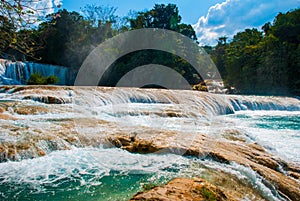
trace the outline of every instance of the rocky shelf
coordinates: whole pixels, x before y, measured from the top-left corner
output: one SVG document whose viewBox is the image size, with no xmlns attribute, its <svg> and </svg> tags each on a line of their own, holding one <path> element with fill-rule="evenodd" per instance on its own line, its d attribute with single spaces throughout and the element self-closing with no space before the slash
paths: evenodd
<svg viewBox="0 0 300 201">
<path fill-rule="evenodd" d="M 130 152 L 143 154 L 154 153 L 158 154 L 171 153 L 216 161 L 225 164 L 230 164 L 234 163 L 251 169 L 263 178 L 265 185 L 276 191 L 283 200 L 292 200 L 296 201 L 300 199 L 300 165 L 282 159 L 270 153 L 258 144 L 249 141 L 237 130 L 225 130 L 220 134 L 221 138 L 214 138 L 205 133 L 195 133 L 187 131 L 174 131 L 161 128 L 154 128 L 134 125 L 120 127 L 116 122 L 103 120 L 90 116 L 80 117 L 81 112 L 71 104 L 64 100 L 72 100 L 73 89 L 50 87 L 44 89 L 50 91 L 55 100 L 62 100 L 59 105 L 57 101 L 53 105 L 43 101 L 34 102 L 21 97 L 31 97 L 32 93 L 36 94 L 45 93 L 40 89 L 22 87 L 24 88 L 3 88 L 7 94 L 9 90 L 14 89 L 15 97 L 0 102 L 0 111 L 1 133 L 6 135 L 0 139 L 0 162 L 5 162 L 9 160 L 19 160 L 43 156 L 55 150 L 67 150 L 73 147 L 114 147 L 126 150 Z M 200 178 L 176 178 L 164 186 L 153 187 L 149 190 L 134 196 L 131 200 L 240 200 L 247 196 L 251 200 L 266 200 L 265 196 L 256 191 L 255 187 L 244 184 L 242 180 L 227 173 L 215 172 L 211 174 L 215 179 L 212 183 Z M 28 127 L 24 123 L 29 116 L 40 115 L 40 117 L 49 114 L 60 114 L 59 118 L 54 115 L 47 119 L 37 118 Z M 92 133 L 88 131 L 96 126 L 98 128 Z M 111 90 L 106 88 L 105 92 Z"/>
</svg>

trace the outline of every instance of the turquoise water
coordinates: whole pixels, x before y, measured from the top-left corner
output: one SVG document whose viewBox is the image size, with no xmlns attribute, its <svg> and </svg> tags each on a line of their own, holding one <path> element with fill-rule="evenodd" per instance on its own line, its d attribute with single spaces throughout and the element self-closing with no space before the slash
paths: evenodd
<svg viewBox="0 0 300 201">
<path fill-rule="evenodd" d="M 231 165 L 220 164 L 213 161 L 202 161 L 171 154 L 159 155 L 151 154 L 143 155 L 130 153 L 116 148 L 112 149 L 94 148 L 74 148 L 73 150 L 61 151 L 55 151 L 44 157 L 13 162 L 0 163 L 0 200 L 29 200 L 60 201 L 64 200 L 95 201 L 105 201 L 128 200 L 135 194 L 154 184 L 163 184 L 176 177 L 182 176 L 186 177 L 197 176 L 206 177 L 201 173 L 201 169 L 195 163 L 209 166 L 214 169 L 220 169 L 239 176 L 251 182 L 251 185 L 257 186 L 268 196 L 272 198 L 272 194 L 264 185 L 261 178 L 248 168 L 230 164 Z M 277 155 L 295 162 L 300 162 L 300 146 L 300 130 L 299 126 L 300 112 L 256 111 L 244 111 L 233 115 L 229 115 L 222 117 L 224 125 L 230 121 L 236 124 L 230 124 L 230 129 L 237 129 L 255 142 L 261 144 Z M 219 127 L 220 123 L 215 125 Z"/>
<path fill-rule="evenodd" d="M 260 128 L 272 129 L 276 130 L 279 129 L 284 130 L 282 129 L 300 130 L 300 117 L 297 115 L 293 115 L 291 116 L 264 116 L 258 119 L 262 123 L 256 123 L 256 126 Z"/>
<path fill-rule="evenodd" d="M 300 123 L 300 113 L 296 111 L 295 112 L 279 111 L 244 111 L 233 115 L 229 115 L 227 120 L 234 121 L 236 125 L 235 127 L 248 137 L 253 141 L 258 143 L 264 146 L 268 150 L 274 154 L 281 157 L 286 160 L 296 163 L 300 165 Z"/>
<path fill-rule="evenodd" d="M 189 163 L 189 159 L 174 155 L 146 155 L 132 154 L 119 149 L 78 149 L 70 151 L 60 151 L 54 152 L 44 157 L 16 162 L 0 163 L 0 196 L 1 200 L 54 200 L 58 201 L 67 200 L 89 200 L 93 201 L 112 200 L 128 200 L 139 191 L 144 190 L 147 186 L 155 184 L 162 184 L 168 181 L 172 178 L 182 169 L 186 168 Z"/>
<path fill-rule="evenodd" d="M 254 127 L 268 129 L 275 130 L 279 129 L 282 130 L 286 129 L 295 130 L 300 130 L 300 115 L 291 113 L 290 114 L 285 116 L 279 115 L 280 116 L 264 114 L 258 115 L 241 114 L 233 115 L 237 118 L 242 119 L 247 119 L 252 122 L 253 122 Z"/>
<path fill-rule="evenodd" d="M 167 182 L 176 177 L 200 177 L 208 180 L 212 179 L 211 172 L 214 171 L 217 175 L 221 171 L 226 172 L 242 179 L 245 184 L 255 186 L 267 200 L 277 200 L 276 194 L 266 187 L 262 181 L 262 178 L 249 168 L 235 164 L 223 164 L 209 160 L 201 160 L 191 157 L 189 158 L 171 154 L 158 155 L 152 154 L 142 155 L 129 153 L 119 149 L 100 149 L 85 148 L 66 151 L 60 151 L 54 152 L 44 157 L 16 162 L 9 162 L 0 164 L 0 200 L 33 200 L 54 201 L 72 200 L 81 201 L 116 201 L 129 200 L 133 195 L 154 185 L 159 185 Z"/>
<path fill-rule="evenodd" d="M 25 183 L 23 184 L 16 183 L 12 183 L 1 185 L 1 197 L 7 200 L 55 200 L 59 201 L 68 200 L 89 200 L 93 201 L 110 200 L 127 200 L 131 198 L 137 191 L 142 190 L 141 183 L 146 183 L 150 179 L 151 175 L 138 174 L 128 175 L 115 172 L 111 172 L 109 176 L 105 176 L 98 180 L 99 185 L 88 185 L 82 186 L 81 182 L 76 178 L 60 180 L 55 183 L 49 184 L 45 183 L 38 187 L 39 189 L 35 189 L 37 188 Z"/>
</svg>

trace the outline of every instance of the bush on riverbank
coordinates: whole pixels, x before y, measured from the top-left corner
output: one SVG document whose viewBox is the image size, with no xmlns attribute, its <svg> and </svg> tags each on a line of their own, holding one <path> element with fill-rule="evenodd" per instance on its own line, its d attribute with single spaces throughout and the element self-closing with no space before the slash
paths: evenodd
<svg viewBox="0 0 300 201">
<path fill-rule="evenodd" d="M 32 74 L 27 82 L 28 85 L 42 85 L 57 84 L 55 83 L 59 82 L 59 78 L 56 76 L 46 76 L 48 77 L 43 76 L 40 74 L 35 72 L 35 73 Z"/>
</svg>

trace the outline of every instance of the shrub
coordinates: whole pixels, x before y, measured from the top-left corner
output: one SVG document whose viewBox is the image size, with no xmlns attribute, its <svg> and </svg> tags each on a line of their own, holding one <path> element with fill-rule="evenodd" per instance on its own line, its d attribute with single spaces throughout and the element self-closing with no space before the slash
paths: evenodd
<svg viewBox="0 0 300 201">
<path fill-rule="evenodd" d="M 57 76 L 52 76 L 54 75 L 50 76 L 49 76 L 46 78 L 47 84 L 54 84 L 58 82 L 59 82 L 59 80 Z"/>
<path fill-rule="evenodd" d="M 54 84 L 58 82 L 59 82 L 59 80 L 57 76 L 49 76 L 45 77 L 40 74 L 36 72 L 32 74 L 27 82 L 28 85 L 43 85 Z"/>
</svg>

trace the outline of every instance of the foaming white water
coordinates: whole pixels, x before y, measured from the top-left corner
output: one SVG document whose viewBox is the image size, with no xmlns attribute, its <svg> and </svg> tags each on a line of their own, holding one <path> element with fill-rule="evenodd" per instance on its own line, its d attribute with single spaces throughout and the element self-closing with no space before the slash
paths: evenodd
<svg viewBox="0 0 300 201">
<path fill-rule="evenodd" d="M 185 158 L 171 154 L 163 155 L 146 155 L 132 154 L 119 149 L 91 149 L 93 148 L 78 149 L 74 148 L 74 150 L 53 152 L 45 157 L 23 160 L 19 162 L 8 162 L 0 164 L 0 184 L 3 188 L 0 191 L 0 197 L 7 198 L 21 200 L 32 195 L 43 194 L 52 196 L 51 199 L 55 199 L 55 194 L 52 195 L 52 192 L 59 192 L 78 191 L 83 188 L 86 195 L 89 197 L 94 194 L 88 190 L 91 188 L 99 190 L 109 194 L 110 191 L 117 191 L 114 193 L 121 193 L 120 191 L 125 190 L 132 191 L 131 186 L 127 186 L 126 183 L 134 186 L 136 178 L 144 178 L 145 182 L 151 182 L 151 177 L 155 175 L 155 179 L 166 178 L 172 178 L 176 172 L 185 167 L 189 164 L 189 160 Z M 141 188 L 140 183 L 136 183 L 137 186 L 133 193 L 135 193 Z M 117 185 L 123 186 L 123 190 L 111 189 L 118 186 Z M 106 185 L 107 179 L 115 182 Z M 108 196 L 105 200 L 109 200 Z"/>
<path fill-rule="evenodd" d="M 262 96 L 237 96 L 231 95 L 233 96 L 228 96 L 230 102 L 235 111 L 252 110 L 250 111 L 265 110 L 274 110 L 279 111 L 277 110 L 290 111 L 299 111 L 300 109 L 300 102 L 297 98 L 283 97 Z"/>
<path fill-rule="evenodd" d="M 174 131 L 200 133 L 219 136 L 227 130 L 236 130 L 246 137 L 258 142 L 271 142 L 265 146 L 273 147 L 280 152 L 286 152 L 293 161 L 297 161 L 293 155 L 297 155 L 297 143 L 292 142 L 294 139 L 298 143 L 297 130 L 288 131 L 288 138 L 282 131 L 269 130 L 265 128 L 252 128 L 248 119 L 242 118 L 228 118 L 228 114 L 238 114 L 242 111 L 254 114 L 260 112 L 264 114 L 267 110 L 271 111 L 271 116 L 280 113 L 282 111 L 292 111 L 297 114 L 300 109 L 300 102 L 297 98 L 275 97 L 245 96 L 235 96 L 205 93 L 194 91 L 124 88 L 80 87 L 70 87 L 66 88 L 58 87 L 46 87 L 45 89 L 34 87 L 25 87 L 20 90 L 16 87 L 9 88 L 1 87 L 1 102 L 16 102 L 15 106 L 8 107 L 6 113 L 18 119 L 16 120 L 2 120 L 0 124 L 8 129 L 1 128 L 0 138 L 11 142 L 13 138 L 15 142 L 23 138 L 13 134 L 9 129 L 26 128 L 32 133 L 24 133 L 25 136 L 31 135 L 35 138 L 43 135 L 46 133 L 52 136 L 56 135 L 60 129 L 64 132 L 72 132 L 64 128 L 66 124 L 61 125 L 58 123 L 69 119 L 68 124 L 73 123 L 81 135 L 91 136 L 100 135 L 106 131 L 119 130 L 123 132 L 134 132 L 134 129 L 145 127 L 149 129 L 161 129 Z M 24 115 L 17 110 L 18 106 L 25 107 L 37 107 L 44 108 L 46 112 L 44 110 L 38 111 L 33 114 Z M 105 125 L 96 123 L 85 128 L 81 126 L 81 121 L 85 119 L 93 121 L 96 120 L 102 120 L 113 123 L 114 127 L 108 124 Z M 62 134 L 60 139 L 64 141 L 66 135 Z M 292 149 L 288 149 L 287 144 L 292 144 Z M 272 133 L 280 133 L 272 137 Z M 65 147 L 70 147 L 67 142 Z M 35 131 L 40 129 L 40 133 Z M 286 147 L 284 150 L 280 147 Z"/>
<path fill-rule="evenodd" d="M 239 96 L 222 95 L 218 94 L 204 93 L 193 91 L 164 90 L 125 88 L 87 88 L 83 90 L 79 89 L 74 90 L 73 103 L 87 110 L 90 109 L 101 106 L 109 106 L 106 108 L 112 108 L 112 112 L 118 114 L 121 110 L 125 113 L 129 113 L 131 115 L 135 115 L 133 109 L 135 110 L 137 115 L 147 109 L 148 105 L 151 109 L 155 108 L 150 104 L 161 104 L 157 107 L 163 106 L 174 111 L 178 111 L 179 116 L 198 117 L 203 116 L 207 117 L 234 113 L 234 111 L 247 110 L 255 111 L 256 110 L 275 110 L 300 111 L 300 102 L 297 98 L 274 97 Z"/>
<path fill-rule="evenodd" d="M 298 111 L 244 111 L 240 111 L 233 115 L 228 116 L 224 117 L 226 121 L 234 122 L 234 127 L 238 129 L 254 142 L 258 143 L 274 154 L 286 160 L 289 160 L 300 164 L 300 145 L 300 112 Z"/>
<path fill-rule="evenodd" d="M 234 113 L 234 111 L 247 110 L 255 111 L 256 110 L 272 110 L 295 111 L 300 111 L 300 102 L 297 98 L 279 97 L 240 96 L 238 96 L 204 93 L 193 91 L 165 90 L 153 89 L 120 88 L 85 87 L 79 88 L 71 88 L 67 89 L 59 88 L 55 88 L 42 90 L 29 88 L 15 93 L 13 88 L 6 92 L 6 96 L 1 98 L 17 100 L 27 99 L 29 98 L 36 101 L 49 103 L 42 98 L 49 96 L 53 96 L 56 98 L 61 100 L 60 103 L 72 103 L 75 107 L 82 108 L 81 112 L 85 110 L 90 111 L 97 107 L 107 106 L 113 108 L 116 113 L 122 109 L 126 111 L 131 105 L 129 104 L 141 104 L 133 107 L 140 106 L 136 110 L 141 109 L 146 111 L 148 104 L 162 104 L 159 106 L 169 106 L 170 110 L 179 111 L 182 115 L 180 116 L 209 116 L 207 115 L 214 116 Z M 146 105 L 143 109 L 142 104 Z"/>
<path fill-rule="evenodd" d="M 273 186 L 266 181 L 259 175 L 254 171 L 251 168 L 240 165 L 233 162 L 230 164 L 217 163 L 214 161 L 206 160 L 204 161 L 198 161 L 204 166 L 210 168 L 216 171 L 222 171 L 232 175 L 234 175 L 240 180 L 249 182 L 252 186 L 260 191 L 264 198 L 271 201 L 275 201 L 280 200 L 279 197 L 280 197 L 278 193 Z M 194 168 L 187 170 L 193 172 L 193 174 L 197 174 L 198 170 Z M 246 194 L 244 200 L 247 200 L 247 196 Z M 267 187 L 266 185 L 267 182 Z"/>
<path fill-rule="evenodd" d="M 295 125 L 289 123 L 300 114 L 300 101 L 294 98 L 274 97 L 239 96 L 229 96 L 191 91 L 162 90 L 154 89 L 112 88 L 90 87 L 75 88 L 49 87 L 44 88 L 30 87 L 19 88 L 15 87 L 2 87 L 0 97 L 0 107 L 5 108 L 3 114 L 17 119 L 0 119 L 0 140 L 4 143 L 23 143 L 32 142 L 33 149 L 14 159 L 28 158 L 17 162 L 6 162 L 0 164 L 0 182 L 5 189 L 0 194 L 5 195 L 6 190 L 13 194 L 24 194 L 28 192 L 19 190 L 25 187 L 34 194 L 51 191 L 72 191 L 82 187 L 88 189 L 93 186 L 101 187 L 112 181 L 119 183 L 112 177 L 119 176 L 142 175 L 155 180 L 162 177 L 189 176 L 186 172 L 196 177 L 197 170 L 189 166 L 192 160 L 174 155 L 143 155 L 133 154 L 117 149 L 103 149 L 81 148 L 85 146 L 100 147 L 102 141 L 94 137 L 103 134 L 103 136 L 118 133 L 114 131 L 131 135 L 135 130 L 144 131 L 154 134 L 162 130 L 177 131 L 183 135 L 185 140 L 190 140 L 185 132 L 191 132 L 197 135 L 201 133 L 218 136 L 227 130 L 233 130 L 251 140 L 263 144 L 279 156 L 284 156 L 293 161 L 299 161 L 299 131 L 296 120 Z M 250 169 L 235 164 L 224 165 L 211 161 L 196 161 L 204 166 L 225 171 L 249 182 L 260 190 L 268 200 L 276 200 L 276 192 L 270 187 L 266 187 L 265 181 Z M 34 159 L 29 158 L 38 156 L 37 151 L 45 151 L 46 156 Z M 56 151 L 56 150 L 72 149 L 67 151 Z M 73 123 L 77 129 L 74 133 Z M 124 186 L 132 183 L 126 181 Z M 142 181 L 138 181 L 137 189 Z M 85 142 L 81 143 L 81 136 Z M 194 170 L 188 171 L 189 167 Z"/>
<path fill-rule="evenodd" d="M 31 62 L 14 62 L 7 60 L 0 59 L 0 84 L 8 85 L 19 84 L 26 84 L 32 74 L 36 72 L 37 73 L 41 74 L 43 76 L 47 76 L 54 75 L 58 77 L 60 81 L 56 84 L 63 85 L 72 85 L 75 79 L 75 73 L 70 69 L 65 67 L 52 65 L 35 63 Z"/>
<path fill-rule="evenodd" d="M 19 162 L 9 162 L 0 164 L 0 185 L 5 187 L 9 184 L 15 188 L 4 189 L 0 190 L 0 196 L 9 197 L 12 193 L 17 200 L 22 200 L 22 195 L 24 188 L 31 194 L 48 194 L 55 191 L 67 191 L 78 190 L 82 188 L 86 189 L 98 187 L 103 191 L 110 190 L 104 188 L 104 177 L 109 178 L 114 181 L 115 177 L 121 176 L 120 185 L 125 185 L 134 175 L 144 178 L 143 182 L 148 183 L 152 183 L 165 182 L 176 177 L 202 177 L 205 169 L 209 168 L 218 171 L 222 171 L 235 176 L 258 189 L 265 198 L 269 200 L 278 200 L 278 193 L 272 188 L 265 187 L 264 181 L 260 176 L 249 168 L 234 163 L 230 164 L 223 164 L 208 160 L 203 161 L 171 154 L 158 155 L 152 154 L 142 155 L 129 153 L 119 149 L 94 149 L 90 148 L 80 149 L 72 149 L 74 150 L 52 152 L 52 153 L 44 157 L 33 159 L 24 160 Z M 114 188 L 115 183 L 112 183 L 110 188 Z M 135 190 L 139 190 L 141 186 Z M 85 195 L 92 194 L 91 192 Z"/>
</svg>

